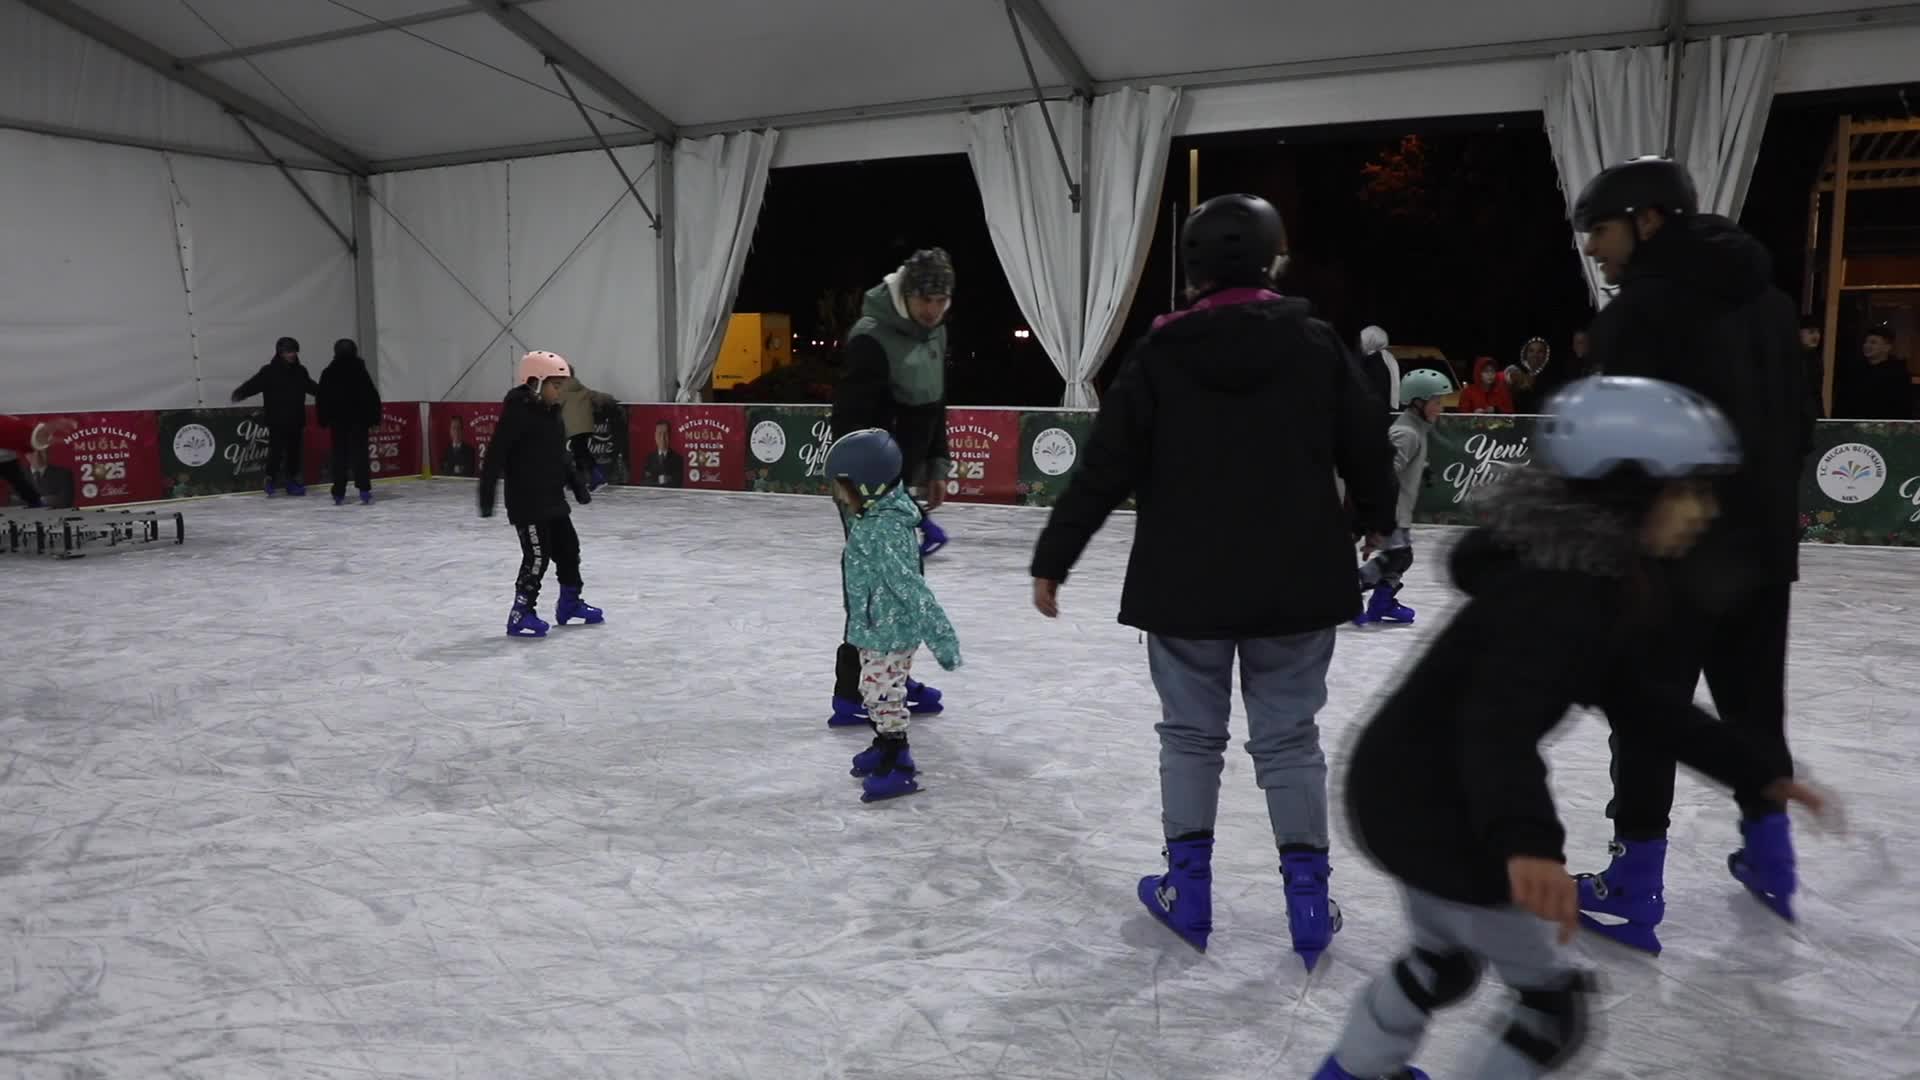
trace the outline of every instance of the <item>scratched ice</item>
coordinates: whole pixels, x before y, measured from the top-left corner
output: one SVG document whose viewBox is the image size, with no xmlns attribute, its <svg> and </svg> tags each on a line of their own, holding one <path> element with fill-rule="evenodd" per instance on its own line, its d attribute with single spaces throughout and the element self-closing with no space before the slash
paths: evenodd
<svg viewBox="0 0 1920 1080">
<path fill-rule="evenodd" d="M 863 807 L 845 765 L 864 737 L 824 727 L 837 613 L 835 519 L 818 499 L 619 490 L 578 511 L 589 591 L 611 621 L 531 643 L 501 636 L 517 549 L 504 521 L 475 519 L 466 482 L 383 485 L 377 508 L 251 497 L 189 504 L 189 546 L 59 563 L 0 563 L 11 637 L 0 715 L 0 915 L 12 976 L 0 983 L 0 1073 L 29 1077 L 929 1077 L 1305 1077 L 1330 1045 L 1355 993 L 1402 945 L 1403 920 L 1386 880 L 1350 854 L 1335 862 L 1348 927 L 1311 979 L 1288 952 L 1283 902 L 1249 764 L 1236 747 L 1225 776 L 1213 951 L 1195 955 L 1139 912 L 1132 885 L 1159 862 L 1153 697 L 1138 636 L 1112 622 L 1131 519 L 1116 518 L 1065 591 L 1060 623 L 1032 614 L 1025 570 L 1038 512 L 956 507 L 945 516 L 955 541 L 929 571 L 961 631 L 969 667 L 937 681 L 953 707 L 914 729 L 927 791 L 893 804 Z M 1917 801 L 1920 565 L 1909 551 L 1814 549 L 1796 599 L 1791 692 L 1797 750 L 1814 775 L 1847 795 L 1854 830 L 1844 838 L 1805 836 L 1800 926 L 1778 924 L 1738 892 L 1721 865 L 1735 835 L 1727 800 L 1683 779 L 1670 872 L 1668 951 L 1655 961 L 1582 940 L 1576 953 L 1604 973 L 1602 1056 L 1586 1077 L 1913 1077 L 1920 1036 L 1920 805 Z M 1342 633 L 1324 727 L 1334 758 L 1385 681 L 1457 602 L 1436 569 L 1451 532 L 1423 529 L 1409 594 L 1421 628 Z M 1569 727 L 1550 753 L 1579 867 L 1604 857 L 1605 733 L 1589 719 Z M 1441 1077 L 1461 1077 L 1503 995 L 1485 985 L 1469 1005 L 1442 1015 L 1421 1059 Z"/>
</svg>

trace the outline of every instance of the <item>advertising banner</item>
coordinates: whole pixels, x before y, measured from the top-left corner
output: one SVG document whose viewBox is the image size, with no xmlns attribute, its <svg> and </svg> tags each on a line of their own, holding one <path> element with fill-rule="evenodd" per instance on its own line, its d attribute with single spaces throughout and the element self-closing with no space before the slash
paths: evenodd
<svg viewBox="0 0 1920 1080">
<path fill-rule="evenodd" d="M 264 468 L 268 452 L 268 430 L 260 411 L 249 407 L 161 411 L 158 415 L 158 468 L 164 477 L 167 497 L 186 497 L 260 490 L 263 486 Z"/>
<path fill-rule="evenodd" d="M 754 491 L 827 495 L 831 491 L 824 475 L 825 454 L 831 442 L 830 409 L 823 406 L 772 406 L 747 406 L 745 421 L 748 433 L 745 486 Z"/>
<path fill-rule="evenodd" d="M 1065 489 L 1072 472 L 1079 464 L 1082 449 L 1093 428 L 1094 413 L 1080 411 L 1022 412 L 1019 422 L 1021 453 L 1016 488 L 1017 501 L 1026 505 L 1051 505 Z"/>
<path fill-rule="evenodd" d="M 604 471 L 608 483 L 625 485 L 632 482 L 630 463 L 631 432 L 626 407 L 618 404 L 595 405 L 594 412 L 595 427 L 590 440 L 590 450 L 595 460 Z"/>
<path fill-rule="evenodd" d="M 382 402 L 383 423 L 368 434 L 371 479 L 419 475 L 421 438 L 418 403 Z M 315 407 L 308 406 L 308 425 L 304 431 L 302 472 L 305 482 L 311 485 L 331 483 L 332 430 L 319 426 Z"/>
<path fill-rule="evenodd" d="M 1022 454 L 1020 412 L 1008 409 L 949 408 L 947 415 L 947 432 L 950 460 L 945 481 L 947 498 L 957 501 L 1012 503 L 1016 500 Z"/>
<path fill-rule="evenodd" d="M 1800 498 L 1802 541 L 1853 544 L 1920 546 L 1920 424 L 1864 421 L 1836 421 L 1816 424 L 1813 449 L 1803 475 Z"/>
<path fill-rule="evenodd" d="M 44 505 L 53 510 L 155 500 L 167 497 L 158 467 L 156 414 L 150 411 L 119 411 L 115 412 L 35 414 L 22 418 L 36 422 L 70 422 L 74 429 L 56 438 L 48 449 L 21 455 L 20 467 L 34 481 Z M 11 505 L 21 501 L 0 481 L 0 499 Z"/>
<path fill-rule="evenodd" d="M 626 406 L 628 453 L 634 457 L 634 474 L 629 483 L 651 487 L 738 491 L 746 487 L 747 412 L 742 406 L 714 405 L 648 405 Z"/>
<path fill-rule="evenodd" d="M 1477 519 L 1469 501 L 1474 493 L 1511 475 L 1512 470 L 1526 467 L 1531 461 L 1533 417 L 1478 414 L 1450 415 L 1441 416 L 1430 435 L 1428 446 L 1428 474 L 1415 506 L 1415 521 L 1424 524 L 1474 524 Z"/>
<path fill-rule="evenodd" d="M 429 455 L 429 469 L 433 476 L 477 477 L 501 414 L 501 403 L 434 402 L 429 405 L 428 433 L 425 441 Z"/>
</svg>

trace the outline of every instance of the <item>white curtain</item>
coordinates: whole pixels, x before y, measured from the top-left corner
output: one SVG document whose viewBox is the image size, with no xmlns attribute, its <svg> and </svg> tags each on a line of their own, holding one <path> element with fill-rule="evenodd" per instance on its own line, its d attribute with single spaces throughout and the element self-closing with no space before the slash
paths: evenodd
<svg viewBox="0 0 1920 1080">
<path fill-rule="evenodd" d="M 672 359 L 678 382 L 677 400 L 696 401 L 708 382 L 722 343 L 761 208 L 778 137 L 775 130 L 741 132 L 681 142 L 675 150 L 675 273 L 679 314 L 677 356 Z"/>
<path fill-rule="evenodd" d="M 981 195 L 990 236 L 1016 299 L 1032 330 L 1070 389 L 1081 380 L 1077 371 L 1082 353 L 1083 260 L 1080 216 L 1073 211 L 1067 176 L 1063 176 L 1042 109 L 1052 109 L 1052 119 L 1076 182 L 1080 175 L 1082 117 L 1079 105 L 1052 102 L 985 110 L 968 116 L 968 153 Z"/>
<path fill-rule="evenodd" d="M 1092 384 L 1120 335 L 1147 257 L 1165 178 L 1165 165 L 1180 96 L 1178 90 L 1155 86 L 1145 91 L 1129 89 L 1097 97 L 1093 109 L 1088 205 L 1093 231 L 1081 350 L 1067 378 L 1065 407 L 1090 409 L 1098 404 Z"/>
<path fill-rule="evenodd" d="M 1602 169 L 1638 156 L 1663 153 L 1666 147 L 1669 70 L 1665 45 L 1617 50 L 1578 52 L 1560 55 L 1546 110 L 1546 127 L 1569 211 L 1582 190 Z M 1580 260 L 1596 305 L 1603 306 L 1609 296 L 1595 264 L 1583 255 Z M 1585 238 L 1576 232 L 1575 243 L 1579 247 Z"/>
<path fill-rule="evenodd" d="M 1776 76 L 1786 44 L 1785 35 L 1760 35 L 1730 39 L 1718 37 L 1690 44 L 1684 57 L 1677 145 L 1697 187 L 1702 211 L 1737 218 L 1743 205 L 1770 110 Z"/>
</svg>

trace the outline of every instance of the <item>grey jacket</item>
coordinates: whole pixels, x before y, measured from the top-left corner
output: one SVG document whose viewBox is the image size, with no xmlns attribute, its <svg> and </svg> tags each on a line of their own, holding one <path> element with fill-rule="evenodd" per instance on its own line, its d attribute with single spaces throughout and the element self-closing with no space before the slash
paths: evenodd
<svg viewBox="0 0 1920 1080">
<path fill-rule="evenodd" d="M 1388 434 L 1394 449 L 1393 468 L 1398 486 L 1396 520 L 1399 528 L 1406 529 L 1412 526 L 1414 509 L 1424 478 L 1428 457 L 1428 440 L 1433 427 L 1415 409 L 1404 410 L 1389 428 Z"/>
</svg>

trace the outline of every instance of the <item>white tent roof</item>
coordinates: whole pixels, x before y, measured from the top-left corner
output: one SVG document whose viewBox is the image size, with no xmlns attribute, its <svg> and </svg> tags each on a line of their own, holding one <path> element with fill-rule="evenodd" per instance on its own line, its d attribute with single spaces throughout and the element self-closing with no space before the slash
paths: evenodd
<svg viewBox="0 0 1920 1080">
<path fill-rule="evenodd" d="M 591 147 L 594 141 L 544 56 L 556 59 L 605 134 L 618 144 L 764 126 L 795 127 L 856 117 L 925 114 L 1020 100 L 1034 94 L 1009 12 L 1015 12 L 1039 82 L 1049 96 L 1128 85 L 1220 86 L 1337 73 L 1401 70 L 1657 42 L 1678 28 L 1691 37 L 1776 30 L 1802 32 L 1920 23 L 1920 4 L 1870 0 L 1355 0 L 1342 4 L 1263 0 L 715 0 L 645 4 L 624 0 L 0 0 L 0 37 L 32 41 L 47 50 L 99 50 L 98 42 L 141 60 L 151 78 L 185 82 L 199 110 L 209 95 L 283 137 L 270 144 L 294 161 L 376 170 Z M 0 125 L 83 133 L 100 125 L 19 115 L 0 104 Z M 243 156 L 258 152 L 242 140 L 215 149 Z M 145 102 L 162 91 L 120 89 L 131 101 Z M 220 140 L 245 138 L 223 117 Z M 164 124 L 141 137 L 166 142 Z"/>
</svg>

